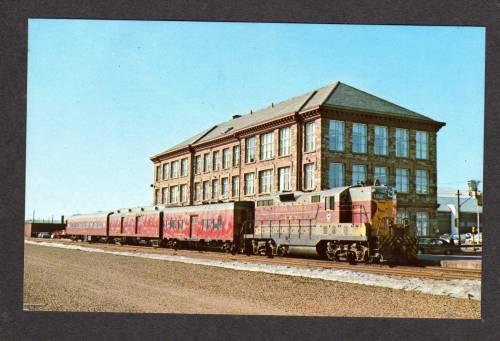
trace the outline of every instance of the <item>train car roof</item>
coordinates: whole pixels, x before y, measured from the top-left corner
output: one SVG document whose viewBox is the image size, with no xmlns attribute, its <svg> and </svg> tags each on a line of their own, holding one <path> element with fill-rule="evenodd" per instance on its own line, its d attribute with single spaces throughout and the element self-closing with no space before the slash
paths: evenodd
<svg viewBox="0 0 500 341">
<path fill-rule="evenodd" d="M 166 213 L 173 212 L 171 213 L 178 212 L 186 212 L 207 211 L 213 209 L 229 209 L 233 207 L 235 203 L 236 202 L 227 202 L 223 203 L 220 203 L 206 204 L 190 206 L 164 206 L 160 208 L 160 210 Z"/>
<path fill-rule="evenodd" d="M 96 218 L 105 219 L 110 214 L 114 212 L 110 211 L 100 211 L 98 212 L 89 213 L 79 214 L 80 213 L 72 215 L 67 219 L 83 219 Z"/>
</svg>

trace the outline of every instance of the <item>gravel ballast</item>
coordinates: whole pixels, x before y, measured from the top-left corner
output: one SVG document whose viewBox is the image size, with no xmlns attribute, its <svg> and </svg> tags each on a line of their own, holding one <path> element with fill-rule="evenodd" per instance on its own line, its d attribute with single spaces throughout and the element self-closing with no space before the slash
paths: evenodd
<svg viewBox="0 0 500 341">
<path fill-rule="evenodd" d="M 339 316 L 450 318 L 480 318 L 480 301 L 430 295 L 409 291 L 296 277 L 255 272 L 239 271 L 229 269 L 141 258 L 54 248 L 27 244 L 25 250 L 24 303 L 41 304 L 36 310 L 67 311 L 150 312 L 162 313 L 217 314 Z"/>
</svg>

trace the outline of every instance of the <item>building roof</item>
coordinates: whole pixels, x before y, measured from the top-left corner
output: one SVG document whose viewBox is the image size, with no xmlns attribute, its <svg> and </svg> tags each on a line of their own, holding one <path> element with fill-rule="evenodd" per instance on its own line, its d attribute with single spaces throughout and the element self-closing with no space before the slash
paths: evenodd
<svg viewBox="0 0 500 341">
<path fill-rule="evenodd" d="M 345 109 L 400 118 L 422 120 L 436 123 L 440 123 L 426 116 L 412 111 L 365 92 L 344 83 L 336 82 L 331 84 L 295 97 L 271 105 L 267 107 L 218 124 L 172 147 L 163 152 L 152 157 L 151 159 L 167 153 L 175 151 L 179 149 L 198 144 L 229 135 L 240 130 L 251 127 L 270 120 L 298 112 L 302 112 L 322 106 L 334 109 Z"/>
<path fill-rule="evenodd" d="M 452 205 L 456 207 L 457 203 L 457 196 L 438 196 L 437 200 L 439 205 L 438 212 L 449 212 L 451 211 L 448 205 Z M 460 211 L 466 213 L 477 213 L 477 206 L 475 198 L 465 197 L 461 196 L 460 201 L 461 199 L 461 204 Z M 482 206 L 479 206 L 479 212 L 482 213 Z"/>
</svg>

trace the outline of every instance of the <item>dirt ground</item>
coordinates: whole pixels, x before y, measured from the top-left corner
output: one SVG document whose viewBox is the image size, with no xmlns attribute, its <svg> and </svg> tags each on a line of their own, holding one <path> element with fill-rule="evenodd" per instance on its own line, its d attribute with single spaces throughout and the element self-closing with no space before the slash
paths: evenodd
<svg viewBox="0 0 500 341">
<path fill-rule="evenodd" d="M 480 302 L 392 289 L 288 276 L 242 271 L 156 260 L 38 246 L 25 244 L 24 294 L 24 304 L 43 304 L 35 310 L 105 312 L 126 312 L 212 314 L 340 316 L 438 318 L 480 318 Z"/>
</svg>

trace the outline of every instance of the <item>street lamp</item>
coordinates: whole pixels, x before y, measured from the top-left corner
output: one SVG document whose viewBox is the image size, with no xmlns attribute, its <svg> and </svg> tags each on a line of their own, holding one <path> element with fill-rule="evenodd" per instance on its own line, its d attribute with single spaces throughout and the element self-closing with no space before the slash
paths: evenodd
<svg viewBox="0 0 500 341">
<path fill-rule="evenodd" d="M 468 194 L 470 197 L 474 197 L 476 200 L 477 221 L 477 223 L 478 241 L 480 238 L 480 221 L 479 206 L 481 198 L 481 193 L 482 192 L 478 191 L 478 186 L 480 182 L 479 180 L 469 180 L 467 182 L 469 189 Z"/>
</svg>

